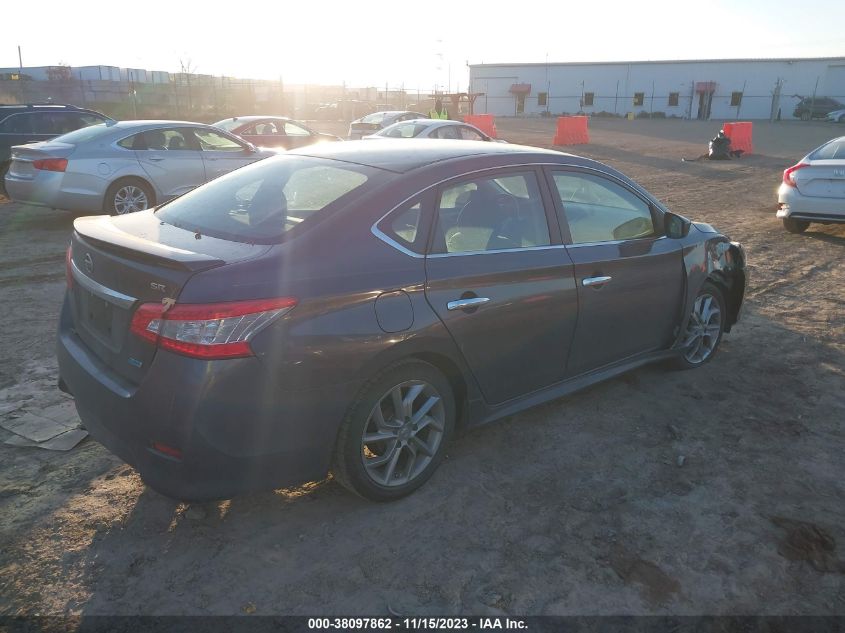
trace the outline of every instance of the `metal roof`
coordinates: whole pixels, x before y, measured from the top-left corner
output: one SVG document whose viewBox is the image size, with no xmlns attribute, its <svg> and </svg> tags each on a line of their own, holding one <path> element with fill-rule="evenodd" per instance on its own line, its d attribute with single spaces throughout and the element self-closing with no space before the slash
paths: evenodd
<svg viewBox="0 0 845 633">
<path fill-rule="evenodd" d="M 655 60 L 604 61 L 560 62 L 487 63 L 469 64 L 469 68 L 488 67 L 534 67 L 557 66 L 580 66 L 613 65 L 658 64 L 719 63 L 738 63 L 771 62 L 793 63 L 800 62 L 818 62 L 831 61 L 845 63 L 845 57 L 816 57 L 814 58 L 736 58 L 714 59 L 689 59 Z"/>
</svg>

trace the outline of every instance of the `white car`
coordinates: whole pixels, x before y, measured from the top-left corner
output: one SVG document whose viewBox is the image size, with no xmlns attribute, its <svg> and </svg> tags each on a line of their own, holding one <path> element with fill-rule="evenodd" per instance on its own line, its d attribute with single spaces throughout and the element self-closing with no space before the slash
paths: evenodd
<svg viewBox="0 0 845 633">
<path fill-rule="evenodd" d="M 777 217 L 782 219 L 785 229 L 792 233 L 800 233 L 806 230 L 810 223 L 830 224 L 835 223 L 845 223 L 845 135 L 827 142 L 811 152 L 800 161 L 783 172 L 783 181 L 778 191 L 778 204 Z"/>
<path fill-rule="evenodd" d="M 827 117 L 826 117 L 828 121 L 840 123 L 845 123 L 845 109 L 839 109 L 828 113 Z"/>
<path fill-rule="evenodd" d="M 421 138 L 482 141 L 495 142 L 506 142 L 501 140 L 492 138 L 474 126 L 459 121 L 449 120 L 420 118 L 396 123 L 385 128 L 376 133 L 364 137 L 364 139 L 403 138 Z"/>
</svg>

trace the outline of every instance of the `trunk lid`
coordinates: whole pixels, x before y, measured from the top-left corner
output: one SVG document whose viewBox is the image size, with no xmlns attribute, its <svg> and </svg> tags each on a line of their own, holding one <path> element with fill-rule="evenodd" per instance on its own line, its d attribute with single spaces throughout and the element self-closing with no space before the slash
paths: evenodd
<svg viewBox="0 0 845 633">
<path fill-rule="evenodd" d="M 176 300 L 188 279 L 198 272 L 259 256 L 268 250 L 270 246 L 245 244 L 204 236 L 198 238 L 194 233 L 159 221 L 152 210 L 115 218 L 104 216 L 77 218 L 74 222 L 71 267 L 74 286 L 69 290 L 75 331 L 83 342 L 104 364 L 123 378 L 135 384 L 140 383 L 157 351 L 152 345 L 131 334 L 129 328 L 135 311 L 142 303 L 161 303 L 165 299 Z"/>
<path fill-rule="evenodd" d="M 805 196 L 812 197 L 835 198 L 845 198 L 845 161 L 836 159 L 832 160 L 812 160 L 809 167 L 797 170 L 793 174 L 793 178 L 800 193 Z"/>
<path fill-rule="evenodd" d="M 75 149 L 75 145 L 53 141 L 45 141 L 24 145 L 12 146 L 11 151 L 11 163 L 9 169 L 10 174 L 18 178 L 34 178 L 37 171 L 32 164 L 35 160 L 50 158 L 68 158 Z"/>
</svg>

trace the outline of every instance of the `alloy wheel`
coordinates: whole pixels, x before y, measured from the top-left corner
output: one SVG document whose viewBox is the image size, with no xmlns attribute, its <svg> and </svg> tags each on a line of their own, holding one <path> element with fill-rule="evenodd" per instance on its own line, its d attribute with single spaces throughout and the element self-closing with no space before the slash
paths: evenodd
<svg viewBox="0 0 845 633">
<path fill-rule="evenodd" d="M 135 185 L 124 185 L 117 190 L 115 194 L 113 203 L 115 211 L 118 215 L 140 211 L 148 209 L 149 201 L 146 193 L 139 187 Z"/>
<path fill-rule="evenodd" d="M 714 351 L 719 341 L 722 327 L 722 316 L 719 302 L 714 296 L 708 293 L 703 293 L 696 298 L 691 316 L 688 322 L 683 345 L 685 350 L 684 357 L 690 364 L 699 364 L 704 362 Z"/>
<path fill-rule="evenodd" d="M 368 476 L 377 484 L 388 487 L 402 486 L 412 481 L 424 471 L 437 453 L 444 436 L 446 414 L 442 399 L 435 387 L 426 382 L 414 380 L 401 383 L 390 389 L 373 408 L 365 425 L 361 445 L 361 457 Z"/>
</svg>

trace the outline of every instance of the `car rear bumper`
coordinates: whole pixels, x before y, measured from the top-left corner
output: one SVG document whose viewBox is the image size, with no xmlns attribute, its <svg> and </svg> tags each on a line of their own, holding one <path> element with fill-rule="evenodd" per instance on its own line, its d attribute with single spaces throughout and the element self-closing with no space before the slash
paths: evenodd
<svg viewBox="0 0 845 633">
<path fill-rule="evenodd" d="M 5 184 L 8 197 L 19 203 L 35 206 L 40 206 L 80 212 L 98 212 L 102 210 L 103 193 L 64 188 L 65 173 L 59 172 L 40 171 L 33 177 L 19 177 L 10 172 L 6 175 Z"/>
<path fill-rule="evenodd" d="M 845 198 L 814 197 L 802 195 L 796 188 L 782 184 L 778 191 L 778 209 L 776 214 L 778 218 L 789 218 L 814 222 L 845 223 Z"/>
<path fill-rule="evenodd" d="M 62 313 L 57 349 L 61 387 L 74 396 L 79 416 L 92 437 L 139 471 L 146 484 L 169 497 L 187 500 L 224 499 L 247 491 L 282 487 L 325 478 L 338 427 L 358 384 L 353 384 L 293 391 L 280 390 L 278 377 L 271 376 L 258 358 L 217 361 L 198 361 L 159 350 L 140 385 L 132 385 L 121 379 L 89 351 L 73 329 L 66 300 Z M 153 445 L 172 447 L 181 452 L 181 459 L 158 451 Z"/>
</svg>

